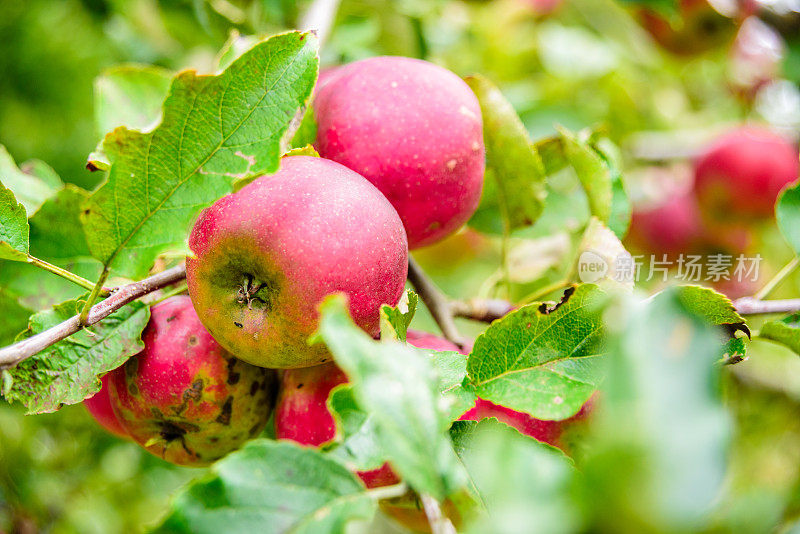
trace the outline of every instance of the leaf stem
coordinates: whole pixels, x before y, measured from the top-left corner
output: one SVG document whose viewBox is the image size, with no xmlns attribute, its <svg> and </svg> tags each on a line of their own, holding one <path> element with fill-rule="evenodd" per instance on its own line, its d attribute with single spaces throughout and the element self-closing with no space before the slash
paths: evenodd
<svg viewBox="0 0 800 534">
<path fill-rule="evenodd" d="M 432 534 L 456 534 L 456 530 L 452 523 L 442 512 L 439 502 L 431 496 L 423 494 L 420 497 Z"/>
<path fill-rule="evenodd" d="M 765 284 L 763 288 L 756 293 L 753 298 L 757 300 L 763 300 L 788 276 L 800 265 L 800 256 L 795 256 L 792 260 L 787 263 L 772 279 Z"/>
<path fill-rule="evenodd" d="M 84 278 L 69 271 L 28 254 L 27 257 L 27 262 L 38 267 L 64 278 L 87 290 L 93 290 L 96 284 Z M 111 291 L 107 288 L 100 288 L 100 296 L 107 296 Z"/>
<path fill-rule="evenodd" d="M 80 314 L 79 319 L 79 324 L 83 326 L 86 325 L 86 321 L 90 310 L 98 297 L 109 274 L 109 270 L 106 265 L 101 273 L 99 278 L 88 297 Z"/>
<path fill-rule="evenodd" d="M 119 287 L 106 299 L 100 302 L 91 308 L 84 324 L 81 324 L 79 314 L 51 328 L 6 347 L 0 349 L 0 370 L 12 367 L 31 356 L 79 331 L 85 326 L 93 325 L 129 303 L 148 294 L 185 279 L 186 273 L 184 265 L 180 265 L 148 277 L 143 280 Z"/>
</svg>

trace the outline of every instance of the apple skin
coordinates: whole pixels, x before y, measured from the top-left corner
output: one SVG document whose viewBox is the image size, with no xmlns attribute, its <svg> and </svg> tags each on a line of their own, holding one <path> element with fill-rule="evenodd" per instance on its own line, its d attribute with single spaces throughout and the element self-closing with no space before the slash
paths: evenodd
<svg viewBox="0 0 800 534">
<path fill-rule="evenodd" d="M 671 255 L 689 252 L 695 250 L 700 246 L 704 235 L 702 218 L 698 204 L 691 190 L 676 192 L 665 200 L 662 204 L 646 209 L 634 210 L 632 220 L 629 239 L 641 248 L 656 254 L 664 253 Z"/>
<path fill-rule="evenodd" d="M 309 156 L 283 157 L 280 170 L 273 175 L 259 178 L 237 192 L 222 198 L 201 214 L 190 235 L 189 245 L 194 255 L 186 263 L 189 293 L 200 320 L 219 343 L 238 358 L 258 366 L 283 369 L 305 367 L 322 363 L 330 358 L 323 345 L 309 346 L 307 339 L 317 329 L 319 304 L 326 295 L 340 291 L 348 296 L 351 316 L 360 327 L 373 336 L 379 333 L 379 311 L 382 304 L 395 305 L 403 294 L 407 272 L 408 252 L 406 235 L 398 215 L 383 195 L 360 175 L 333 161 Z"/>
<path fill-rule="evenodd" d="M 84 400 L 83 403 L 89 413 L 97 422 L 101 426 L 110 433 L 121 438 L 130 439 L 129 435 L 117 418 L 113 411 L 110 398 L 108 381 L 111 375 L 108 373 L 101 378 L 102 385 L 100 391 L 91 397 Z"/>
<path fill-rule="evenodd" d="M 327 406 L 327 400 L 333 388 L 347 382 L 347 377 L 333 362 L 322 365 L 299 369 L 288 369 L 282 373 L 281 386 L 275 411 L 275 433 L 277 439 L 289 439 L 304 445 L 319 446 L 334 439 L 336 432 L 335 421 Z M 437 350 L 459 350 L 454 344 L 431 334 L 410 330 L 407 334 L 407 342 L 416 347 Z M 397 484 L 399 480 L 387 463 L 374 470 L 356 472 L 368 488 Z"/>
<path fill-rule="evenodd" d="M 477 99 L 465 82 L 450 71 L 425 61 L 401 57 L 374 57 L 340 67 L 334 77 L 321 86 L 315 100 L 314 109 L 318 124 L 317 149 L 322 156 L 341 163 L 366 177 L 390 200 L 405 225 L 410 248 L 414 249 L 431 244 L 452 233 L 466 222 L 478 206 L 483 185 L 485 162 L 481 112 Z"/>
<path fill-rule="evenodd" d="M 239 447 L 247 440 L 258 435 L 266 425 L 272 409 L 277 377 L 274 371 L 250 365 L 228 354 L 202 326 L 187 296 L 174 296 L 152 307 L 150 320 L 143 333 L 144 350 L 109 375 L 109 394 L 114 413 L 131 438 L 150 452 L 172 463 L 190 466 L 207 465 Z"/>
<path fill-rule="evenodd" d="M 772 217 L 776 199 L 783 188 L 798 178 L 799 166 L 797 148 L 778 135 L 764 128 L 752 126 L 745 126 L 729 132 L 719 137 L 695 162 L 695 188 L 701 207 L 717 220 L 763 219 Z"/>
</svg>

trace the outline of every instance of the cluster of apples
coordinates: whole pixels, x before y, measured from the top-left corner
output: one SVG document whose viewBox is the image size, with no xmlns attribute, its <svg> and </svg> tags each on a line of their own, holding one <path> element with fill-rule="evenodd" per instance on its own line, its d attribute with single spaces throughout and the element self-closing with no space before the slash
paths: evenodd
<svg viewBox="0 0 800 534">
<path fill-rule="evenodd" d="M 656 205 L 634 211 L 630 238 L 633 244 L 651 253 L 675 256 L 682 253 L 695 254 L 720 253 L 738 255 L 745 251 L 751 239 L 752 227 L 759 222 L 771 219 L 774 214 L 774 205 L 782 189 L 797 179 L 800 168 L 797 147 L 778 134 L 764 127 L 749 125 L 737 128 L 718 137 L 693 161 L 693 173 L 689 184 L 663 199 Z"/>
<path fill-rule="evenodd" d="M 396 305 L 405 290 L 409 250 L 435 243 L 461 227 L 477 208 L 483 185 L 485 161 L 481 113 L 477 98 L 457 75 L 428 62 L 400 57 L 378 57 L 339 67 L 322 75 L 314 100 L 318 132 L 316 148 L 321 156 L 285 156 L 277 173 L 259 178 L 203 211 L 188 237 L 192 254 L 186 261 L 189 296 L 174 296 L 154 305 L 143 336 L 144 350 L 104 377 L 101 391 L 84 402 L 90 412 L 108 431 L 133 440 L 161 458 L 182 465 L 206 465 L 240 446 L 246 440 L 261 433 L 274 410 L 275 436 L 315 447 L 334 439 L 336 428 L 326 402 L 332 388 L 347 381 L 322 344 L 310 345 L 308 339 L 318 325 L 318 305 L 328 293 L 345 293 L 353 320 L 373 337 L 379 336 L 379 311 L 383 304 Z M 557 443 L 558 427 L 480 400 L 463 418 L 497 417 L 542 440 Z M 432 350 L 459 350 L 437 336 L 411 331 L 407 342 Z M 395 483 L 398 479 L 387 464 L 378 470 L 358 473 L 368 487 Z"/>
</svg>

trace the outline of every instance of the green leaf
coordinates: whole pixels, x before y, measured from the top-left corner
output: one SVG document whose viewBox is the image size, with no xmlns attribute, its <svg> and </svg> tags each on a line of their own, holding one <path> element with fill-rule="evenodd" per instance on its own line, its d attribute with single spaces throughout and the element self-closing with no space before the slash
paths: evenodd
<svg viewBox="0 0 800 534">
<path fill-rule="evenodd" d="M 560 303 L 554 309 L 546 304 L 524 306 L 495 322 L 477 338 L 467 363 L 469 378 L 479 397 L 541 419 L 554 420 L 565 419 L 577 413 L 599 384 L 601 377 L 600 361 L 604 353 L 604 326 L 601 316 L 605 295 L 597 286 L 586 284 L 568 290 Z"/>
<path fill-rule="evenodd" d="M 597 502 L 595 512 L 614 520 L 607 524 L 626 525 L 636 532 L 701 532 L 709 511 L 717 502 L 726 477 L 728 452 L 731 435 L 731 421 L 721 397 L 720 370 L 718 363 L 719 340 L 715 328 L 685 306 L 679 290 L 670 289 L 644 301 L 631 298 L 615 307 L 615 334 L 609 341 L 608 374 L 603 386 L 603 408 L 593 422 L 596 432 L 595 449 L 581 468 L 591 483 L 586 495 L 603 495 L 602 502 Z"/>
<path fill-rule="evenodd" d="M 45 202 L 29 221 L 30 227 L 30 254 L 90 280 L 96 279 L 102 268 L 101 264 L 90 255 L 79 217 L 82 203 L 88 196 L 87 192 L 73 185 L 68 185 Z M 32 265 L 19 262 L 0 262 L 0 286 L 8 295 L 19 299 L 20 304 L 29 309 L 38 310 L 81 295 L 85 290 L 69 281 Z"/>
<path fill-rule="evenodd" d="M 780 195 L 775 207 L 775 212 L 778 226 L 781 232 L 796 254 L 800 254 L 800 182 L 798 182 L 787 188 Z"/>
<path fill-rule="evenodd" d="M 12 344 L 17 336 L 26 329 L 29 317 L 32 311 L 20 304 L 18 300 L 4 291 L 0 291 L 0 316 L 3 320 L 0 320 L 0 348 Z"/>
<path fill-rule="evenodd" d="M 168 533 L 217 534 L 223 532 L 318 533 L 323 534 L 344 533 L 348 523 L 356 519 L 370 520 L 376 511 L 375 502 L 368 496 L 362 483 L 343 466 L 315 449 L 303 447 L 290 442 L 261 439 L 248 442 L 242 449 L 231 454 L 213 465 L 209 474 L 193 482 L 176 496 L 168 515 L 155 532 Z"/>
<path fill-rule="evenodd" d="M 511 105 L 497 88 L 488 80 L 480 76 L 466 77 L 467 82 L 478 98 L 483 118 L 487 163 L 487 173 L 494 181 L 496 199 L 487 196 L 487 200 L 496 200 L 509 230 L 532 225 L 542 213 L 545 196 L 545 174 L 543 165 L 535 148 L 531 144 L 524 126 Z"/>
<path fill-rule="evenodd" d="M 146 131 L 156 126 L 161 118 L 161 106 L 167 94 L 173 73 L 159 67 L 140 65 L 120 65 L 108 69 L 96 78 L 94 85 L 95 93 L 95 119 L 97 131 L 102 134 L 109 132 L 119 126 L 142 131 Z"/>
<path fill-rule="evenodd" d="M 729 359 L 733 358 L 738 360 L 744 357 L 746 348 L 742 339 L 736 337 L 737 332 L 741 332 L 749 338 L 751 333 L 743 317 L 739 315 L 729 298 L 711 289 L 705 287 L 692 285 L 677 286 L 674 290 L 683 307 L 703 319 L 709 324 L 722 327 L 729 339 L 722 353 Z"/>
<path fill-rule="evenodd" d="M 65 404 L 76 404 L 100 390 L 100 383 L 97 377 L 116 368 L 143 349 L 141 334 L 149 319 L 149 307 L 141 302 L 133 302 L 94 325 L 58 342 L 39 353 L 25 360 L 9 371 L 14 383 L 4 395 L 9 402 L 18 401 L 26 407 L 28 414 L 54 412 Z M 51 328 L 77 314 L 83 302 L 77 299 L 65 302 L 31 317 L 26 335 L 30 336 Z"/>
<path fill-rule="evenodd" d="M 440 390 L 447 400 L 448 412 L 450 421 L 454 421 L 475 405 L 476 397 L 475 388 L 465 380 L 467 376 L 467 367 L 468 355 L 454 351 L 435 351 L 428 349 L 417 349 L 430 353 L 431 361 L 440 376 L 439 386 Z"/>
<path fill-rule="evenodd" d="M 375 341 L 355 325 L 348 315 L 342 296 L 330 296 L 321 305 L 320 334 L 339 365 L 348 375 L 357 404 L 374 418 L 380 444 L 392 466 L 414 490 L 431 495 L 440 500 L 461 487 L 464 481 L 463 474 L 446 431 L 450 423 L 441 400 L 438 377 L 424 353 L 397 341 Z"/>
<path fill-rule="evenodd" d="M 309 105 L 306 110 L 300 124 L 291 141 L 291 148 L 301 148 L 306 146 L 313 145 L 316 141 L 318 127 L 313 109 L 313 107 Z"/>
<path fill-rule="evenodd" d="M 29 172 L 19 169 L 14 160 L 4 146 L 0 145 L 0 182 L 13 193 L 19 203 L 24 206 L 28 216 L 33 215 L 44 202 L 64 185 L 54 171 L 42 163 L 37 161 L 21 166 Z"/>
<path fill-rule="evenodd" d="M 626 190 L 621 171 L 622 161 L 622 156 L 618 148 L 606 138 L 602 138 L 592 146 L 602 159 L 609 171 L 612 189 L 611 210 L 608 222 L 608 226 L 616 235 L 619 239 L 623 239 L 627 233 L 631 222 L 632 206 Z"/>
<path fill-rule="evenodd" d="M 471 533 L 505 533 L 556 534 L 578 532 L 583 522 L 580 508 L 570 495 L 578 476 L 569 459 L 559 450 L 522 435 L 515 430 L 493 419 L 489 419 L 460 429 L 456 439 L 465 466 L 486 507 L 488 514 L 478 516 L 464 531 Z"/>
<path fill-rule="evenodd" d="M 29 248 L 29 230 L 25 207 L 17 201 L 12 191 L 0 183 L 0 259 L 19 261 L 26 261 Z"/>
<path fill-rule="evenodd" d="M 736 363 L 746 356 L 746 346 L 743 339 L 736 336 L 737 332 L 741 332 L 749 338 L 751 333 L 743 318 L 738 313 L 729 298 L 709 288 L 693 285 L 682 285 L 673 289 L 684 308 L 702 319 L 711 325 L 722 327 L 727 339 L 721 353 L 728 363 Z"/>
<path fill-rule="evenodd" d="M 381 308 L 380 316 L 381 334 L 381 339 L 391 339 L 405 341 L 409 326 L 415 314 L 418 302 L 418 296 L 413 290 L 408 290 L 395 307 L 384 305 Z"/>
<path fill-rule="evenodd" d="M 768 322 L 763 325 L 760 330 L 758 336 L 784 345 L 800 356 L 800 314 L 792 314 L 782 319 Z"/>
<path fill-rule="evenodd" d="M 611 174 L 602 157 L 587 143 L 581 141 L 577 135 L 561 127 L 560 131 L 565 157 L 575 172 L 582 184 L 588 198 L 591 213 L 603 222 L 608 224 L 611 214 L 613 191 Z"/>
<path fill-rule="evenodd" d="M 374 419 L 359 407 L 351 386 L 346 384 L 338 386 L 332 390 L 327 403 L 329 409 L 335 418 L 337 430 L 336 438 L 332 445 L 326 447 L 330 455 L 337 458 L 351 470 L 366 470 L 375 469 L 381 466 L 385 460 L 378 439 Z"/>
<path fill-rule="evenodd" d="M 154 131 L 145 134 L 120 127 L 106 137 L 103 146 L 112 163 L 107 182 L 94 193 L 87 203 L 82 217 L 89 247 L 94 257 L 124 275 L 137 277 L 145 274 L 158 254 L 169 247 L 183 246 L 188 228 L 198 211 L 230 191 L 234 180 L 276 171 L 279 163 L 281 137 L 297 111 L 309 98 L 317 73 L 317 41 L 312 33 L 290 32 L 273 37 L 257 45 L 234 62 L 219 76 L 198 76 L 192 71 L 182 72 L 174 79 L 163 108 L 162 122 Z"/>
</svg>

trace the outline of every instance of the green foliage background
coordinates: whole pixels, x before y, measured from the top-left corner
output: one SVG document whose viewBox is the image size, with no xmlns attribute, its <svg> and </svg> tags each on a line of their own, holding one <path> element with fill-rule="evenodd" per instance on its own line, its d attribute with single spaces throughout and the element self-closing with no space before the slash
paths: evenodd
<svg viewBox="0 0 800 534">
<path fill-rule="evenodd" d="M 569 0 L 555 15 L 540 18 L 521 0 L 343 0 L 333 33 L 323 53 L 322 67 L 380 54 L 397 54 L 434 60 L 463 75 L 479 72 L 495 82 L 513 105 L 532 139 L 553 135 L 556 122 L 573 130 L 603 124 L 609 139 L 623 145 L 634 132 L 687 130 L 760 116 L 750 103 L 729 91 L 728 52 L 723 47 L 695 57 L 677 58 L 660 51 L 635 23 L 624 6 L 610 0 Z M 209 74 L 232 29 L 261 36 L 292 27 L 306 3 L 283 0 L 30 0 L 23 2 L 0 1 L 0 140 L 18 163 L 35 157 L 52 165 L 64 181 L 92 189 L 101 177 L 84 169 L 87 157 L 104 133 L 95 131 L 92 83 L 103 70 L 119 63 L 147 63 L 174 70 L 190 67 Z M 0 403 L 0 532 L 133 532 L 154 524 L 166 513 L 170 494 L 201 471 L 172 466 L 102 431 L 79 404 L 52 414 L 24 418 L 22 406 Z M 800 360 L 787 349 L 758 339 L 749 346 L 749 359 L 724 374 L 723 392 L 733 417 L 734 437 L 724 496 L 709 530 L 759 533 L 800 516 Z M 449 295 L 472 296 L 495 274 L 501 250 L 483 242 L 465 243 L 462 235 L 415 254 L 418 260 Z M 773 273 L 793 255 L 773 224 L 761 228 L 757 250 L 768 259 L 763 268 Z M 0 264 L 0 288 L 26 281 L 6 262 Z M 788 297 L 800 295 L 800 277 L 792 276 L 773 296 Z M 791 43 L 786 75 L 798 77 L 797 43 Z M 435 329 L 425 309 L 419 309 L 414 327 Z M 522 231 L 521 237 L 539 237 L 546 224 Z M 459 322 L 462 331 L 477 334 L 475 323 Z M 48 303 L 66 299 L 53 288 Z M 561 204 L 578 210 L 564 193 Z M 14 335 L 0 326 L 0 338 Z M 554 216 L 545 209 L 542 221 Z M 557 206 L 558 194 L 547 198 Z"/>
</svg>

